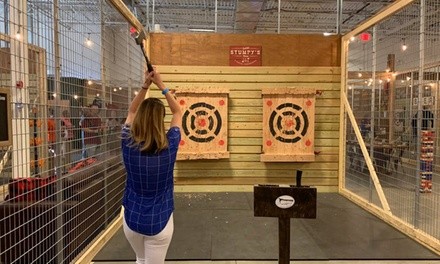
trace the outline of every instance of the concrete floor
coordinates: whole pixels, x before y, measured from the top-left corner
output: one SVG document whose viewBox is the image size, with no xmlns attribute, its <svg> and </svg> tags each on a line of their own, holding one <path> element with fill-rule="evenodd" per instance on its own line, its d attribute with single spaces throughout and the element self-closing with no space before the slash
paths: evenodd
<svg viewBox="0 0 440 264">
<path fill-rule="evenodd" d="M 278 256 L 278 230 L 277 219 L 253 216 L 253 197 L 251 193 L 241 192 L 237 193 L 176 193 L 175 228 L 173 239 L 167 257 L 167 264 L 206 264 L 210 263 L 223 264 L 276 264 Z M 337 194 L 333 193 L 318 193 L 318 219 L 291 219 L 291 256 L 293 264 L 316 264 L 321 263 L 340 264 L 375 263 L 398 264 L 440 264 L 440 257 Z M 120 229 L 115 235 L 93 259 L 95 264 L 119 264 L 134 263 L 135 255 Z"/>
<path fill-rule="evenodd" d="M 372 261 L 364 261 L 348 260 L 346 261 L 291 261 L 290 264 L 350 264 L 439 264 L 440 261 L 416 261 L 412 260 L 390 261 L 380 261 L 376 260 Z M 279 261 L 166 261 L 166 264 L 277 264 Z M 92 262 L 92 264 L 132 264 L 135 262 Z"/>
</svg>

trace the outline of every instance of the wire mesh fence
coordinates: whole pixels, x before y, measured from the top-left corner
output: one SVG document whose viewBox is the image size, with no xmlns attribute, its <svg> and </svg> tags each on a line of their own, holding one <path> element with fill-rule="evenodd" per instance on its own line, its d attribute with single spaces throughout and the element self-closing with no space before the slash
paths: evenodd
<svg viewBox="0 0 440 264">
<path fill-rule="evenodd" d="M 440 153 L 438 136 L 439 130 L 438 116 L 439 112 L 438 104 L 440 61 L 440 53 L 438 49 L 440 16 L 438 11 L 440 0 L 420 0 L 412 2 L 351 39 L 348 45 L 347 66 L 346 95 L 357 124 L 352 123 L 348 118 L 345 126 L 347 143 L 345 165 L 345 188 L 372 204 L 382 207 L 388 203 L 391 214 L 438 243 L 440 238 L 440 221 L 438 217 L 440 206 L 440 179 L 438 162 Z M 372 174 L 376 174 L 380 184 L 381 190 L 375 186 Z M 365 145 L 369 159 L 362 154 L 362 145 Z M 359 128 L 360 136 L 356 137 L 355 126 Z M 369 171 L 368 166 L 370 161 L 374 171 Z M 382 190 L 384 198 L 379 197 Z"/>
<path fill-rule="evenodd" d="M 0 114 L 0 263 L 69 263 L 119 214 L 123 188 L 125 171 L 121 162 L 119 133 L 128 104 L 143 81 L 143 54 L 130 35 L 128 22 L 104 0 L 50 0 L 40 1 L 10 0 L 0 2 Z"/>
</svg>

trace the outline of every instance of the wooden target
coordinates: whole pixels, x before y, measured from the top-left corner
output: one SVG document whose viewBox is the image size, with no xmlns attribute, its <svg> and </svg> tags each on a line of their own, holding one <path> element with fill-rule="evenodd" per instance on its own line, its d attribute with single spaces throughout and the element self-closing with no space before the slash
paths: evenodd
<svg viewBox="0 0 440 264">
<path fill-rule="evenodd" d="M 229 154 L 227 150 L 227 121 L 228 98 L 229 90 L 214 88 L 210 89 L 196 88 L 188 88 L 177 90 L 178 101 L 182 109 L 182 138 L 180 143 L 177 160 L 202 159 L 213 159 L 228 158 Z"/>
<path fill-rule="evenodd" d="M 315 160 L 314 149 L 314 131 L 315 109 L 315 98 L 316 90 L 313 88 L 278 88 L 268 89 L 262 89 L 263 101 L 263 153 L 261 156 L 261 161 L 268 162 L 309 162 Z"/>
</svg>

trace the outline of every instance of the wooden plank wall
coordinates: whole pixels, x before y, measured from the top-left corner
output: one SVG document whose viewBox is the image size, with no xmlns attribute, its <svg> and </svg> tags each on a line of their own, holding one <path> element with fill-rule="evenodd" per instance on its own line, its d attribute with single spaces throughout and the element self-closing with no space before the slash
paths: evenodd
<svg viewBox="0 0 440 264">
<path fill-rule="evenodd" d="M 294 184 L 296 170 L 303 170 L 303 184 L 316 186 L 336 190 L 338 182 L 338 161 L 339 113 L 340 67 L 258 67 L 246 68 L 242 67 L 188 66 L 163 66 L 157 66 L 168 87 L 176 89 L 200 87 L 212 89 L 229 88 L 228 137 L 229 159 L 211 160 L 200 160 L 178 161 L 175 168 L 176 184 L 225 185 L 249 185 L 266 183 L 281 184 Z M 260 162 L 260 156 L 262 149 L 262 100 L 261 89 L 269 87 L 277 88 L 294 86 L 309 87 L 322 91 L 322 95 L 317 95 L 316 108 L 315 139 L 316 146 L 315 150 L 321 152 L 316 157 L 316 161 L 307 163 L 266 163 Z M 161 94 L 154 88 L 150 95 L 161 98 Z"/>
<path fill-rule="evenodd" d="M 228 149 L 231 156 L 227 159 L 178 161 L 175 168 L 176 185 L 249 185 L 269 183 L 276 184 L 295 184 L 296 170 L 303 170 L 303 184 L 316 186 L 321 189 L 337 191 L 338 177 L 339 125 L 340 93 L 340 37 L 325 37 L 316 35 L 204 34 L 176 34 L 159 33 L 149 35 L 149 52 L 151 61 L 157 66 L 169 88 L 180 89 L 187 88 L 229 89 L 228 134 Z M 320 154 L 316 156 L 315 162 L 274 162 L 268 163 L 260 162 L 260 155 L 262 151 L 262 97 L 261 92 L 263 88 L 283 88 L 292 86 L 313 88 L 323 92 L 316 97 L 315 148 Z M 262 67 L 229 67 L 229 46 L 242 46 L 262 46 Z M 150 95 L 158 97 L 164 97 L 154 88 Z"/>
<path fill-rule="evenodd" d="M 229 66 L 229 46 L 262 46 L 262 66 L 340 66 L 340 36 L 306 35 L 260 34 L 171 34 L 157 33 L 150 35 L 150 58 L 153 64 L 160 65 L 181 65 Z"/>
</svg>

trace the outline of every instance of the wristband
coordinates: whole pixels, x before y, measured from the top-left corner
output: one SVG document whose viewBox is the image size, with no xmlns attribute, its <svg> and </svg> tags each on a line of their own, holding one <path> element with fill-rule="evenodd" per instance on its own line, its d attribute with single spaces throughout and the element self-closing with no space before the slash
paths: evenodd
<svg viewBox="0 0 440 264">
<path fill-rule="evenodd" d="M 162 92 L 163 95 L 165 95 L 169 92 L 169 88 L 165 88 Z"/>
</svg>

